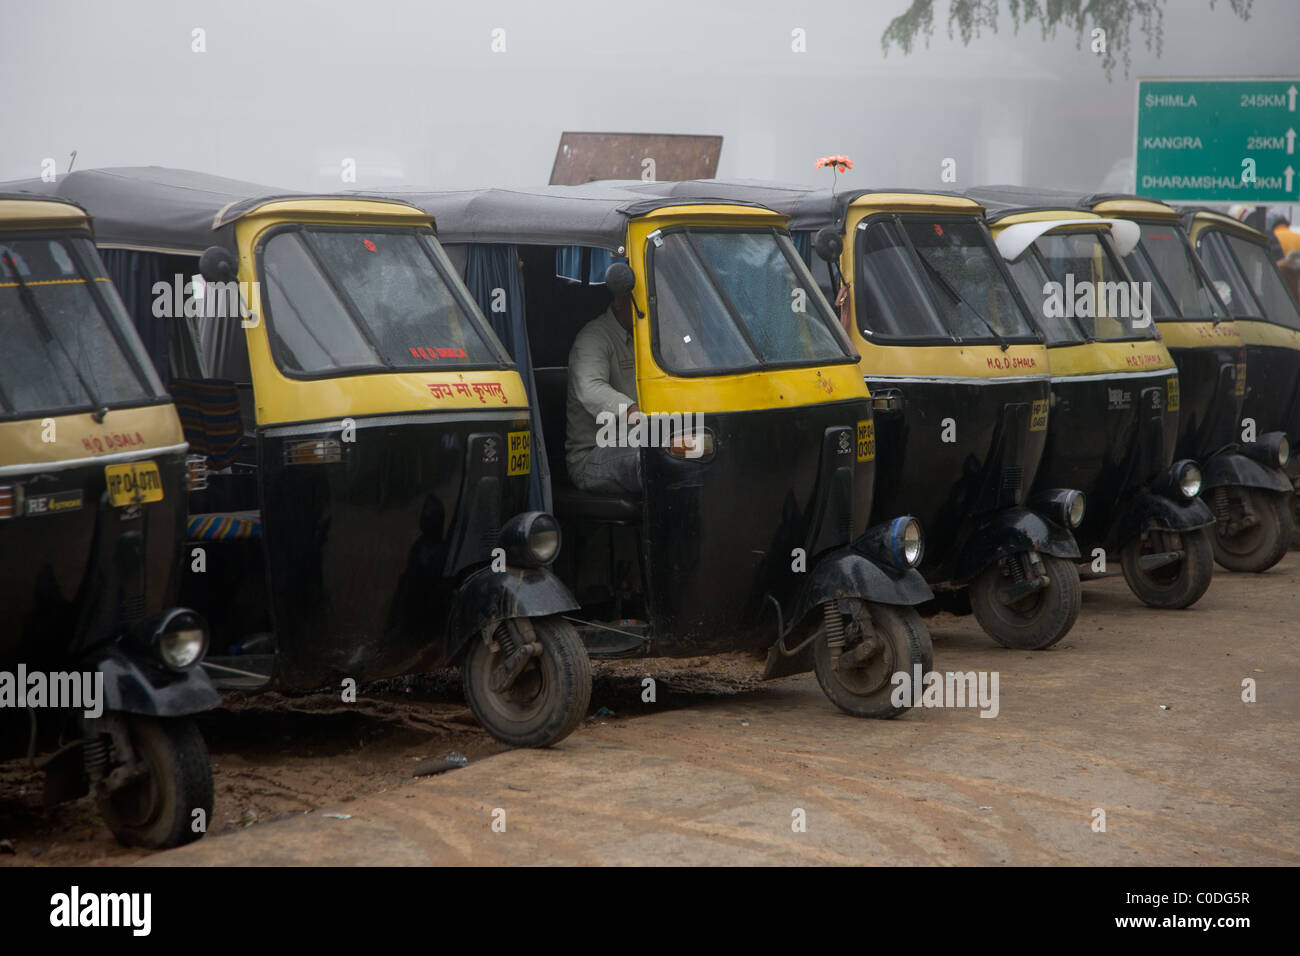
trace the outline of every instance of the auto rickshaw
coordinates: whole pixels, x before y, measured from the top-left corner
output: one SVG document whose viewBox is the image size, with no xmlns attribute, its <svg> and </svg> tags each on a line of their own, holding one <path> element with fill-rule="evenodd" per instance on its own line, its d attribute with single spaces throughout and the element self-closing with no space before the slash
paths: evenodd
<svg viewBox="0 0 1300 956">
<path fill-rule="evenodd" d="M 1210 210 L 1198 209 L 1184 213 L 1184 225 L 1200 258 L 1241 335 L 1246 348 L 1248 379 L 1243 405 L 1243 419 L 1252 420 L 1258 433 L 1283 433 L 1289 438 L 1285 448 L 1278 447 L 1278 461 L 1288 452 L 1286 470 L 1295 488 L 1300 492 L 1300 457 L 1289 453 L 1300 436 L 1300 311 L 1270 253 L 1268 236 L 1233 218 Z M 1300 495 L 1292 494 L 1292 508 L 1282 508 L 1282 523 L 1300 522 Z M 1270 519 L 1267 510 L 1260 520 Z"/>
<path fill-rule="evenodd" d="M 1013 187 L 989 187 L 968 193 L 985 206 L 993 236 L 1046 339 L 1052 378 L 1052 415 L 1036 486 L 1079 488 L 1090 504 L 1075 536 L 1086 555 L 1118 557 L 1127 584 L 1144 603 L 1157 608 L 1185 608 L 1199 600 L 1211 583 L 1214 562 L 1210 534 L 1214 516 L 1198 497 L 1202 472 L 1195 460 L 1172 461 L 1179 422 L 1179 382 L 1175 363 L 1159 336 L 1148 306 L 1122 261 L 1140 239 L 1139 227 L 1131 221 L 1108 219 L 1070 206 L 1059 194 Z"/>
<path fill-rule="evenodd" d="M 1083 514 L 1083 495 L 1068 487 L 1030 493 L 1046 439 L 1050 390 L 1046 349 L 1029 319 L 983 222 L 981 206 L 965 197 L 910 191 L 832 191 L 743 181 L 702 180 L 649 186 L 680 197 L 698 195 L 759 202 L 791 216 L 791 227 L 820 259 L 828 298 L 840 302 L 842 323 L 860 356 L 860 370 L 872 392 L 879 454 L 873 516 L 904 512 L 917 516 L 928 532 L 922 575 L 948 595 L 950 608 L 965 611 L 964 596 L 985 632 L 1006 648 L 1043 649 L 1059 641 L 1072 627 L 1080 609 L 1079 549 L 1070 532 Z"/>
<path fill-rule="evenodd" d="M 894 675 L 930 671 L 930 635 L 914 608 L 932 595 L 916 568 L 923 555 L 922 527 L 904 511 L 869 525 L 876 453 L 870 397 L 856 368 L 857 358 L 789 239 L 782 216 L 749 204 L 688 202 L 637 195 L 615 182 L 583 186 L 404 194 L 438 221 L 441 236 L 485 310 L 498 308 L 517 324 L 519 348 L 531 356 L 542 419 L 556 514 L 570 547 L 556 568 L 582 604 L 579 629 L 593 658 L 701 656 L 732 652 L 750 653 L 765 679 L 814 670 L 824 693 L 843 711 L 857 717 L 892 717 L 916 701 L 898 692 Z M 659 440 L 636 441 L 643 495 L 592 495 L 569 482 L 564 451 L 570 405 L 570 349 L 580 330 L 612 304 L 630 319 L 637 404 L 645 421 L 659 422 Z"/>
<path fill-rule="evenodd" d="M 71 203 L 0 193 L 0 313 L 5 335 L 0 352 L 0 602 L 8 621 L 0 633 L 0 758 L 26 757 L 44 770 L 48 805 L 91 793 L 109 828 L 122 843 L 152 848 L 173 847 L 199 838 L 210 822 L 214 793 L 208 749 L 192 717 L 219 704 L 218 695 L 199 665 L 207 643 L 203 618 L 176 604 L 186 503 L 186 444 L 176 412 L 141 347 L 94 246 L 87 213 Z"/>
<path fill-rule="evenodd" d="M 1247 349 L 1242 337 L 1195 252 L 1181 223 L 1181 212 L 1167 204 L 1139 197 L 1098 195 L 1085 198 L 1084 205 L 1102 215 L 1138 222 L 1142 239 L 1125 260 L 1135 279 L 1151 283 L 1153 308 L 1160 333 L 1179 368 L 1181 429 L 1174 456 L 1203 462 L 1202 494 L 1215 516 L 1212 537 L 1215 560 L 1229 570 L 1259 572 L 1276 565 L 1289 547 L 1290 533 L 1286 521 L 1292 484 L 1283 470 L 1289 455 L 1288 439 L 1282 431 L 1260 432 L 1243 421 L 1242 407 L 1248 381 Z"/>
<path fill-rule="evenodd" d="M 449 264 L 427 214 L 392 199 L 291 194 L 187 171 L 127 168 L 70 173 L 56 187 L 95 214 L 110 267 L 120 271 L 127 304 L 141 325 L 155 325 L 163 314 L 169 334 L 153 357 L 167 372 L 206 487 L 190 498 L 186 595 L 211 621 L 214 652 L 205 664 L 221 687 L 311 690 L 331 685 L 347 693 L 367 681 L 460 665 L 468 704 L 487 732 L 513 746 L 546 746 L 565 738 L 586 715 L 591 681 L 589 660 L 566 614 L 578 605 L 548 567 L 561 548 L 553 517 L 528 505 L 531 463 L 529 403 L 518 371 Z"/>
</svg>

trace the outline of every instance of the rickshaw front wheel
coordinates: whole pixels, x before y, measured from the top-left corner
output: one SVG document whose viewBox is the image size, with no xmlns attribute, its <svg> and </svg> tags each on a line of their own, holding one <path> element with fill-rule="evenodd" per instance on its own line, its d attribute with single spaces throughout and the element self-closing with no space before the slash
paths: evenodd
<svg viewBox="0 0 1300 956">
<path fill-rule="evenodd" d="M 574 627 L 559 615 L 534 619 L 513 619 L 499 623 L 491 645 L 480 638 L 472 639 L 463 663 L 463 683 L 468 704 L 481 726 L 497 739 L 514 747 L 545 747 L 565 739 L 585 718 L 590 700 L 592 682 L 591 667 L 587 652 Z"/>
<path fill-rule="evenodd" d="M 1050 555 L 1038 554 L 1036 563 L 1028 553 L 1009 556 L 994 562 L 972 581 L 969 588 L 973 611 L 982 629 L 1001 646 L 1018 650 L 1042 650 L 1054 645 L 1073 628 L 1081 607 L 1081 587 L 1078 569 L 1072 561 Z M 1016 572 L 1025 579 L 1024 569 L 1027 564 L 1036 571 L 1040 565 L 1046 583 L 1014 600 L 1004 599 L 1004 594 L 1017 588 Z"/>
<path fill-rule="evenodd" d="M 180 846 L 200 838 L 211 821 L 214 799 L 214 785 L 209 754 L 204 738 L 193 721 L 187 718 L 154 718 L 131 716 L 125 718 L 130 742 L 143 771 L 118 788 L 99 795 L 97 799 L 98 808 L 115 837 L 124 845 L 158 849 Z"/>
<path fill-rule="evenodd" d="M 1213 527 L 1212 542 L 1215 561 L 1226 569 L 1237 572 L 1261 572 L 1275 566 L 1286 554 L 1293 530 L 1292 495 L 1249 488 L 1238 488 L 1232 490 L 1222 489 L 1227 497 L 1224 503 L 1231 519 L 1244 518 L 1247 508 L 1253 520 L 1250 526 L 1241 528 L 1231 536 L 1223 535 L 1218 524 Z"/>
<path fill-rule="evenodd" d="M 1126 582 L 1135 595 L 1149 606 L 1162 609 L 1182 609 L 1190 606 L 1200 599 L 1208 589 L 1212 579 L 1214 562 L 1210 527 L 1181 532 L 1168 532 L 1152 529 L 1131 540 L 1121 551 L 1121 565 Z M 1173 562 L 1153 567 L 1144 567 L 1142 559 L 1159 560 L 1157 555 L 1180 553 L 1181 557 Z"/>
<path fill-rule="evenodd" d="M 822 606 L 826 617 L 813 644 L 814 670 L 823 692 L 842 711 L 856 717 L 885 719 L 894 717 L 908 708 L 894 704 L 894 674 L 900 671 L 912 675 L 919 664 L 923 675 L 932 669 L 933 653 L 929 632 L 917 612 L 912 607 L 883 605 L 852 598 Z M 835 641 L 840 641 L 837 654 Z"/>
</svg>

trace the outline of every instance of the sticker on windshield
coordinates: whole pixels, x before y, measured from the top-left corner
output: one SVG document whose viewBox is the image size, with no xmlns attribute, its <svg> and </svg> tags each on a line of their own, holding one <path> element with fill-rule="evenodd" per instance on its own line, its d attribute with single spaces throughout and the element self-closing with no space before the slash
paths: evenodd
<svg viewBox="0 0 1300 956">
<path fill-rule="evenodd" d="M 468 358 L 467 354 L 463 348 L 453 347 L 410 347 L 410 352 L 413 357 L 429 360 L 434 360 L 440 358 Z"/>
<path fill-rule="evenodd" d="M 1030 431 L 1042 431 L 1046 430 L 1048 421 L 1048 399 L 1033 400 L 1031 411 Z"/>
</svg>

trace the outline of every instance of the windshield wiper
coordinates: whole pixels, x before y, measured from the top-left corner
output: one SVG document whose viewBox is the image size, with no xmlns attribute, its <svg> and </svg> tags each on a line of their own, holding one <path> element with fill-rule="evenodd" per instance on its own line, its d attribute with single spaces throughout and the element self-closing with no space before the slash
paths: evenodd
<svg viewBox="0 0 1300 956">
<path fill-rule="evenodd" d="M 12 272 L 19 290 L 20 298 L 37 324 L 38 330 L 46 344 L 54 343 L 63 354 L 82 388 L 90 399 L 93 407 L 91 414 L 95 423 L 102 423 L 110 408 L 99 398 L 62 342 L 53 332 L 44 313 L 31 290 L 23 278 L 16 262 L 10 252 L 6 250 L 2 260 Z"/>
<path fill-rule="evenodd" d="M 1005 351 L 1010 347 L 1005 340 L 989 322 L 960 295 L 947 281 L 933 264 L 929 262 L 925 256 L 918 251 L 918 256 L 940 286 L 954 301 L 963 305 L 982 322 L 993 336 L 1000 348 Z"/>
</svg>

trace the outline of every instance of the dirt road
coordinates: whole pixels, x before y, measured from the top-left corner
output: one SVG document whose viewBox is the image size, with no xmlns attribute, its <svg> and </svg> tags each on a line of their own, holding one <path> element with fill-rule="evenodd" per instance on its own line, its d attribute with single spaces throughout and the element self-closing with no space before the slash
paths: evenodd
<svg viewBox="0 0 1300 956">
<path fill-rule="evenodd" d="M 640 674 L 601 678 L 592 702 L 596 715 L 560 746 L 547 751 L 503 751 L 469 723 L 463 706 L 442 687 L 418 685 L 369 702 L 362 713 L 343 713 L 330 701 L 252 699 L 209 722 L 219 789 L 216 829 L 196 845 L 148 857 L 113 848 L 85 803 L 47 817 L 34 812 L 3 863 L 312 864 L 617 863 L 1300 864 L 1300 748 L 1299 553 L 1265 576 L 1219 573 L 1208 595 L 1189 612 L 1154 612 L 1139 605 L 1118 578 L 1086 584 L 1080 624 L 1055 650 L 1036 653 L 1002 651 L 980 633 L 972 618 L 932 617 L 936 670 L 999 672 L 999 714 L 983 719 L 977 709 L 922 709 L 890 722 L 859 721 L 834 711 L 811 675 L 744 690 L 724 669 L 682 668 L 659 679 L 657 704 L 640 703 Z M 412 780 L 410 767 L 449 749 L 466 753 L 468 768 Z M 0 813 L 20 803 L 0 775 Z M 61 836 L 57 821 L 69 819 L 89 839 Z M 1246 678 L 1256 682 L 1256 703 L 1241 700 Z"/>
</svg>

